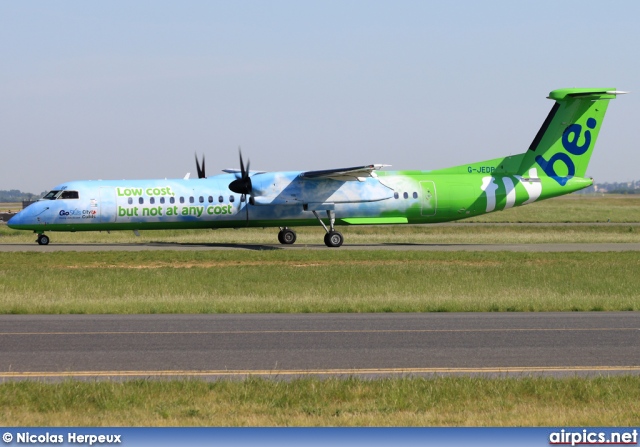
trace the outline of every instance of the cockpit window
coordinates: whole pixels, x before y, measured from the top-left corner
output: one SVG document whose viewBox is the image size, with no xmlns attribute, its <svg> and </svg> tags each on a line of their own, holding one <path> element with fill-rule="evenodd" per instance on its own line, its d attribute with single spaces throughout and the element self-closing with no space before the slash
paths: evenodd
<svg viewBox="0 0 640 447">
<path fill-rule="evenodd" d="M 79 195 L 77 191 L 73 191 L 68 190 L 64 191 L 63 191 L 61 195 L 57 198 L 60 199 L 78 199 L 79 197 Z"/>
<path fill-rule="evenodd" d="M 53 200 L 57 197 L 55 196 L 61 191 L 57 190 L 54 190 L 50 191 L 45 195 L 41 198 L 44 200 Z"/>
</svg>

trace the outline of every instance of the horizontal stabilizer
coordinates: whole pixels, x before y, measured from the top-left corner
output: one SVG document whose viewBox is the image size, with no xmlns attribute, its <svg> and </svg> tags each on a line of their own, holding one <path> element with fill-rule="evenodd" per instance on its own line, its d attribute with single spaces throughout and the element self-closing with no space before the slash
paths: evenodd
<svg viewBox="0 0 640 447">
<path fill-rule="evenodd" d="M 375 171 L 391 165 L 382 164 L 373 164 L 364 166 L 312 171 L 307 171 L 300 174 L 300 178 L 313 179 L 317 179 L 326 178 L 343 181 L 362 181 L 367 177 L 376 177 Z"/>
<path fill-rule="evenodd" d="M 558 89 L 551 92 L 550 93 L 548 98 L 553 100 L 560 101 L 568 99 L 587 98 L 593 97 L 595 99 L 613 99 L 618 95 L 630 93 L 626 91 L 619 91 L 614 88 L 595 89 L 591 88 L 566 88 L 564 89 Z"/>
</svg>

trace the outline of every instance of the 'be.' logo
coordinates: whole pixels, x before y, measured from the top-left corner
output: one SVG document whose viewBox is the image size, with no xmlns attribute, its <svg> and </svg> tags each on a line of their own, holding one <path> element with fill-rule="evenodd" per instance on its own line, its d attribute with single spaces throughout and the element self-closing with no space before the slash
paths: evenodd
<svg viewBox="0 0 640 447">
<path fill-rule="evenodd" d="M 582 136 L 583 127 L 578 124 L 573 124 L 567 127 L 562 136 L 562 146 L 568 153 L 576 156 L 580 156 L 587 152 L 591 144 L 592 137 L 589 129 L 594 130 L 598 122 L 593 118 L 588 118 L 586 124 L 588 128 Z M 542 156 L 538 155 L 535 159 L 547 176 L 551 177 L 555 180 L 563 187 L 569 179 L 575 175 L 575 165 L 569 154 L 562 152 L 557 152 L 549 160 L 545 160 Z M 556 162 L 561 162 L 565 164 L 567 173 L 565 176 L 559 176 L 555 168 Z M 581 145 L 579 144 L 581 136 L 585 138 Z"/>
</svg>

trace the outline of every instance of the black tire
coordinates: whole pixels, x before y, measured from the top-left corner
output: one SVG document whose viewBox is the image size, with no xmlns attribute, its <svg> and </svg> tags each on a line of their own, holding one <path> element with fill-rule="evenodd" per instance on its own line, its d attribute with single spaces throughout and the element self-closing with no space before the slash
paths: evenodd
<svg viewBox="0 0 640 447">
<path fill-rule="evenodd" d="M 279 243 L 284 244 L 285 244 L 284 239 L 283 241 L 282 235 L 283 231 L 281 231 L 283 230 L 279 231 L 277 236 Z"/>
<path fill-rule="evenodd" d="M 344 240 L 343 235 L 339 232 L 335 231 L 331 231 L 327 233 L 326 233 L 324 237 L 325 246 L 333 248 L 339 247 L 343 244 Z"/>
<path fill-rule="evenodd" d="M 50 241 L 49 237 L 43 234 L 41 234 L 40 236 L 39 234 L 37 241 L 39 245 L 48 245 Z"/>
<path fill-rule="evenodd" d="M 281 243 L 287 245 L 291 245 L 295 243 L 297 238 L 297 237 L 296 233 L 292 230 L 288 229 L 285 229 L 280 232 L 281 236 Z"/>
</svg>

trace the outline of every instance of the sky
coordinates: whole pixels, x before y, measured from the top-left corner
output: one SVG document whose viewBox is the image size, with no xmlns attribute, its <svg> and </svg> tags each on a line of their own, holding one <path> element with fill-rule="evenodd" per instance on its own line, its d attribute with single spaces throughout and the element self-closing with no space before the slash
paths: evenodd
<svg viewBox="0 0 640 447">
<path fill-rule="evenodd" d="M 545 98 L 551 90 L 568 87 L 610 87 L 635 92 L 612 101 L 587 172 L 599 182 L 640 180 L 639 117 L 640 83 L 640 1 L 501 1 L 315 0 L 135 1 L 60 1 L 0 2 L 0 189 L 16 189 L 37 194 L 65 181 L 96 179 L 181 178 L 188 172 L 196 176 L 194 154 L 205 155 L 207 175 L 215 175 L 223 168 L 238 168 L 238 147 L 256 170 L 316 170 L 377 163 L 393 165 L 391 169 L 436 169 L 521 153 L 528 148 L 553 103 Z"/>
</svg>

